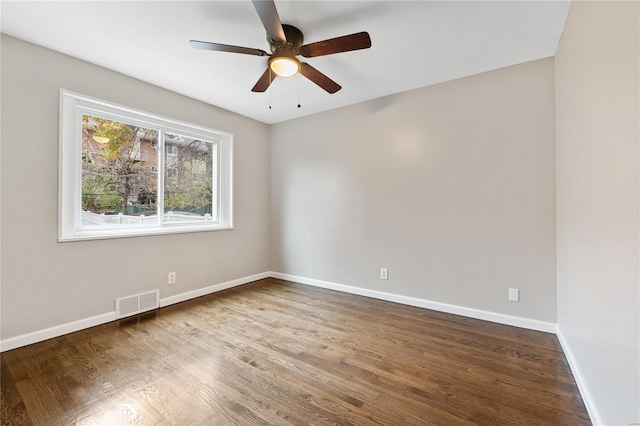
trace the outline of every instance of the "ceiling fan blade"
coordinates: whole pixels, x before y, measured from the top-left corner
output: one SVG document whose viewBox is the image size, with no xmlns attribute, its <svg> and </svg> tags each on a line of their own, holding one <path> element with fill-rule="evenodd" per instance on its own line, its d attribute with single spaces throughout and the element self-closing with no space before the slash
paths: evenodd
<svg viewBox="0 0 640 426">
<path fill-rule="evenodd" d="M 270 85 L 275 79 L 277 75 L 275 73 L 271 72 L 270 68 L 267 68 L 252 89 L 251 88 L 252 92 L 265 92 Z"/>
<path fill-rule="evenodd" d="M 305 45 L 300 48 L 300 54 L 305 57 L 309 58 L 338 53 L 357 50 L 371 48 L 371 40 L 367 31 L 353 34 L 326 40 Z"/>
<path fill-rule="evenodd" d="M 286 38 L 277 10 L 273 0 L 251 0 L 258 14 L 269 37 L 275 41 L 280 42 L 287 42 Z"/>
<path fill-rule="evenodd" d="M 301 63 L 300 69 L 300 73 L 307 78 L 329 93 L 332 94 L 340 90 L 341 86 L 319 71 L 310 65 L 306 63 Z"/>
<path fill-rule="evenodd" d="M 197 49 L 226 52 L 246 54 L 260 56 L 266 56 L 268 55 L 265 51 L 258 49 L 228 45 L 216 43 L 193 40 L 188 41 L 192 47 Z"/>
</svg>

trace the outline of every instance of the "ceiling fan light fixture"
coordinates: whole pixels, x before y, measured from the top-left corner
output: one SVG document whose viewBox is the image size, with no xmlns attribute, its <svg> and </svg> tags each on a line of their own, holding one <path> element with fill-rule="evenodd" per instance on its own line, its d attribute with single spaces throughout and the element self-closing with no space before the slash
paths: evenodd
<svg viewBox="0 0 640 426">
<path fill-rule="evenodd" d="M 295 58 L 290 57 L 286 56 L 279 56 L 270 58 L 269 62 L 269 66 L 272 71 L 277 75 L 281 77 L 289 77 L 294 75 L 298 73 L 300 68 L 300 62 Z"/>
</svg>

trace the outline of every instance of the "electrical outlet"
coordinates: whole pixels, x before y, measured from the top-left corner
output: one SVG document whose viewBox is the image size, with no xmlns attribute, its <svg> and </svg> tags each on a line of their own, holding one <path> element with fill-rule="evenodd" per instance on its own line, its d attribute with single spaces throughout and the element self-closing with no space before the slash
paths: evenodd
<svg viewBox="0 0 640 426">
<path fill-rule="evenodd" d="M 511 288 L 509 288 L 509 292 L 508 299 L 509 301 L 518 302 L 519 302 L 519 289 Z"/>
<path fill-rule="evenodd" d="M 388 269 L 386 268 L 381 268 L 380 271 L 380 279 L 383 280 L 388 280 Z"/>
<path fill-rule="evenodd" d="M 168 283 L 169 285 L 177 283 L 176 282 L 176 272 L 169 272 L 168 275 Z"/>
</svg>

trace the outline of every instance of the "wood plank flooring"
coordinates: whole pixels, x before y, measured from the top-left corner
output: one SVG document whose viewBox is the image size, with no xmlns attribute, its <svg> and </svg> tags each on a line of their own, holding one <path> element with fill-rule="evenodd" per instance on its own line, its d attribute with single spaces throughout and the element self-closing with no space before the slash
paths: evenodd
<svg viewBox="0 0 640 426">
<path fill-rule="evenodd" d="M 127 425 L 254 425 L 279 424 L 394 425 L 451 425 L 472 424 L 495 425 L 574 425 L 591 424 L 556 336 L 537 332 L 271 279 L 266 279 L 121 321 L 110 323 L 1 354 L 1 425 L 59 425 L 76 424 Z"/>
</svg>

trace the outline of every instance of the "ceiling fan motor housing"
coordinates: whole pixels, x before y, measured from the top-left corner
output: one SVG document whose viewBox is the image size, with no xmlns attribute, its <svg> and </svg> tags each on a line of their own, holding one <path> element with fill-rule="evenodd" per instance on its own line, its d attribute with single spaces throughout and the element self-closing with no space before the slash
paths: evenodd
<svg viewBox="0 0 640 426">
<path fill-rule="evenodd" d="M 294 58 L 299 54 L 300 47 L 303 45 L 303 34 L 299 29 L 293 26 L 285 24 L 281 24 L 287 41 L 282 42 L 274 41 L 267 33 L 267 40 L 274 55 L 281 56 L 286 56 Z"/>
</svg>

